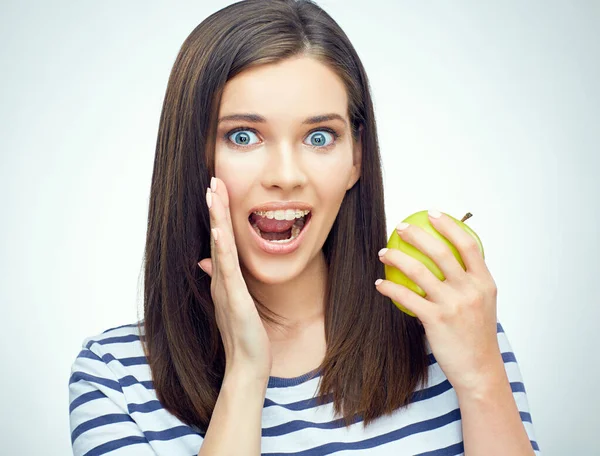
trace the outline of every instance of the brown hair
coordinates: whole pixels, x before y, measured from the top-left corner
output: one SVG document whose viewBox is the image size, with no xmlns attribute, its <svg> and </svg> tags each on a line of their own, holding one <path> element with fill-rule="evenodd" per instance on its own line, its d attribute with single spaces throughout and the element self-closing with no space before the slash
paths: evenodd
<svg viewBox="0 0 600 456">
<path fill-rule="evenodd" d="M 310 0 L 245 0 L 226 7 L 211 15 L 194 29 L 182 45 L 170 74 L 161 114 L 151 186 L 144 263 L 144 323 L 146 351 L 157 396 L 165 409 L 189 425 L 206 432 L 220 390 L 225 368 L 224 348 L 218 331 L 210 288 L 210 277 L 201 271 L 196 262 L 210 257 L 209 216 L 203 195 L 214 172 L 214 153 L 218 110 L 224 85 L 238 73 L 256 65 L 278 62 L 289 57 L 310 56 L 331 67 L 346 85 L 349 103 L 348 110 L 354 141 L 361 135 L 363 149 L 360 179 L 346 194 L 323 249 L 328 266 L 325 312 L 326 355 L 318 371 L 322 373 L 318 390 L 320 405 L 329 397 L 333 398 L 335 412 L 348 426 L 361 416 L 365 426 L 377 418 L 409 404 L 414 390 L 428 382 L 428 361 L 423 330 L 416 320 L 397 309 L 390 299 L 380 294 L 372 283 L 379 277 L 384 277 L 384 266 L 377 258 L 377 251 L 387 243 L 382 175 L 375 119 L 367 76 L 358 55 L 344 32 L 328 14 Z M 270 312 L 255 299 L 261 317 L 273 322 Z"/>
</svg>

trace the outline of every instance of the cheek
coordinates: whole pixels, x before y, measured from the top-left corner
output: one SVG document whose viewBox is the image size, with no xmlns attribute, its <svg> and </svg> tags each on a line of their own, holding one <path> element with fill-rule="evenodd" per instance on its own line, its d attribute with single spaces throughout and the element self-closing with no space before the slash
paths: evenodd
<svg viewBox="0 0 600 456">
<path fill-rule="evenodd" d="M 324 193 L 333 197 L 341 194 L 342 198 L 345 193 L 348 182 L 352 174 L 352 158 L 347 154 L 331 157 L 331 160 L 321 160 L 312 167 L 313 180 L 318 183 L 317 185 Z"/>
<path fill-rule="evenodd" d="M 320 195 L 321 200 L 329 202 L 335 202 L 341 199 L 345 193 L 346 174 L 339 171 L 339 169 L 334 172 L 324 172 L 321 168 L 321 174 L 320 172 L 314 181 L 316 190 Z"/>
<path fill-rule="evenodd" d="M 251 175 L 246 167 L 232 161 L 218 160 L 215 163 L 215 171 L 216 175 L 225 185 L 229 201 L 229 210 L 234 232 L 238 234 L 245 229 L 246 220 L 238 216 L 249 207 L 248 197 L 251 193 L 251 189 L 254 183 Z"/>
<path fill-rule="evenodd" d="M 225 158 L 224 159 L 222 154 L 217 153 L 215 163 L 215 173 L 217 177 L 223 181 L 226 187 L 230 202 L 230 206 L 239 200 L 240 195 L 244 195 L 247 191 L 250 184 L 249 174 L 242 164 Z"/>
</svg>

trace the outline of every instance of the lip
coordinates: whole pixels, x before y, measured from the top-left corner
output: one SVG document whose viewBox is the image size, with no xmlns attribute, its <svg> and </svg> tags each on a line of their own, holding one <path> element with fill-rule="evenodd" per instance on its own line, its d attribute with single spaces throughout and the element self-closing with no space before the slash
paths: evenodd
<svg viewBox="0 0 600 456">
<path fill-rule="evenodd" d="M 272 254 L 288 254 L 293 252 L 298 249 L 312 221 L 312 211 L 311 211 L 305 224 L 296 239 L 286 244 L 280 244 L 272 243 L 264 239 L 256 233 L 249 220 L 248 222 L 248 226 L 251 232 L 252 237 L 254 238 L 258 247 L 267 253 Z"/>
</svg>

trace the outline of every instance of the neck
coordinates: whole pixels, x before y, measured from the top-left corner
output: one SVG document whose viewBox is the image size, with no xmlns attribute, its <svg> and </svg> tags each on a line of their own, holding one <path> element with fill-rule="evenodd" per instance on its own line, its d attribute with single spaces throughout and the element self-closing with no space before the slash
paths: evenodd
<svg viewBox="0 0 600 456">
<path fill-rule="evenodd" d="M 301 329 L 316 322 L 322 321 L 324 317 L 325 289 L 327 281 L 327 266 L 323 252 L 321 251 L 300 274 L 285 282 L 274 284 L 267 284 L 258 281 L 243 269 L 243 274 L 249 290 L 258 299 L 270 310 L 285 318 L 283 328 L 277 328 L 267 321 L 264 322 L 268 332 L 275 330 L 286 333 L 292 333 L 297 329 Z"/>
</svg>

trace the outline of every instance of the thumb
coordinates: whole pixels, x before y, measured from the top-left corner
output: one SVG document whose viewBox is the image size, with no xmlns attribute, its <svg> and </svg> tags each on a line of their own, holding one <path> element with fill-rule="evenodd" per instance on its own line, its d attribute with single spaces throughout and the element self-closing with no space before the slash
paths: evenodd
<svg viewBox="0 0 600 456">
<path fill-rule="evenodd" d="M 204 271 L 211 277 L 212 277 L 212 259 L 210 258 L 206 258 L 208 259 L 204 259 L 199 262 L 198 263 L 199 267 Z"/>
</svg>

